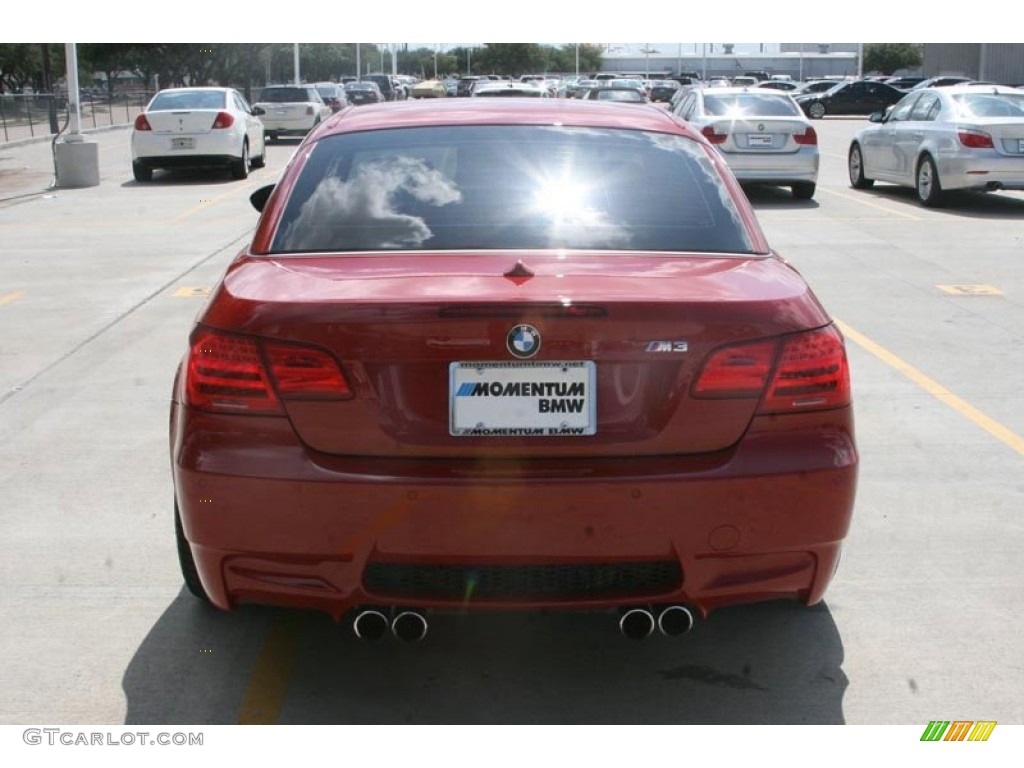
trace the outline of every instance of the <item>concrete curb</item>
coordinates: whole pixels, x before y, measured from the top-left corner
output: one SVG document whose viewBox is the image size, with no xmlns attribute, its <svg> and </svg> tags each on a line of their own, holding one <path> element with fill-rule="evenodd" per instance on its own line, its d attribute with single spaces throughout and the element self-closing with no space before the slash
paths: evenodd
<svg viewBox="0 0 1024 768">
<path fill-rule="evenodd" d="M 34 137 L 24 139 L 20 139 L 4 142 L 0 142 L 0 150 L 40 143 L 53 141 L 54 136 L 51 134 L 46 136 Z M 133 124 L 123 124 L 86 129 L 81 132 L 84 134 L 88 134 L 108 132 L 116 130 L 122 130 L 131 128 Z"/>
</svg>

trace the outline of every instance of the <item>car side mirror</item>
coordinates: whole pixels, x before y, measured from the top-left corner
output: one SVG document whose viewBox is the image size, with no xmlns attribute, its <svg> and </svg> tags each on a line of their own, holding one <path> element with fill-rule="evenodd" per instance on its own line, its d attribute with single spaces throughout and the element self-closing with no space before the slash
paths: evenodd
<svg viewBox="0 0 1024 768">
<path fill-rule="evenodd" d="M 252 108 L 252 115 L 257 116 L 265 115 L 266 111 L 262 108 L 257 106 Z"/>
<path fill-rule="evenodd" d="M 262 213 L 267 201 L 275 188 L 275 184 L 270 184 L 257 189 L 249 198 L 251 204 L 257 211 Z"/>
<path fill-rule="evenodd" d="M 883 112 L 875 112 L 869 115 L 869 121 L 873 123 L 885 123 L 887 115 Z"/>
</svg>

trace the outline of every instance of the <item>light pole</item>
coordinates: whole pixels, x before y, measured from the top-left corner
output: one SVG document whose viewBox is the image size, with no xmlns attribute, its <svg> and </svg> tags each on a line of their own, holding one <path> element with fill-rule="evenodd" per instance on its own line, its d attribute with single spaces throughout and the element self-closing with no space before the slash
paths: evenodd
<svg viewBox="0 0 1024 768">
<path fill-rule="evenodd" d="M 294 61 L 294 83 L 296 86 L 300 85 L 300 64 L 299 43 L 294 43 L 293 57 Z"/>
<path fill-rule="evenodd" d="M 580 43 L 575 43 L 575 75 L 579 78 L 580 68 L 579 45 Z"/>
<path fill-rule="evenodd" d="M 355 73 L 357 81 L 361 80 L 360 53 L 360 44 L 356 42 L 355 46 L 356 64 L 356 73 Z"/>
</svg>

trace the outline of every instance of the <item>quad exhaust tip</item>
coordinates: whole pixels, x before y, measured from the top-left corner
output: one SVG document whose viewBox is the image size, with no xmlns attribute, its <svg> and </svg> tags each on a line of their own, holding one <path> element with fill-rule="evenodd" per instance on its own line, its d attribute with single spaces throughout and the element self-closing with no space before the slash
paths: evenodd
<svg viewBox="0 0 1024 768">
<path fill-rule="evenodd" d="M 369 641 L 377 641 L 387 633 L 390 624 L 387 615 L 380 609 L 364 609 L 357 614 L 353 623 L 353 631 L 358 638 Z"/>
<path fill-rule="evenodd" d="M 414 643 L 423 640 L 428 630 L 428 624 L 426 618 L 421 612 L 413 610 L 402 610 L 396 614 L 391 624 L 391 628 L 395 637 L 407 643 Z"/>
<path fill-rule="evenodd" d="M 630 639 L 641 640 L 651 635 L 655 627 L 655 620 L 653 615 L 647 608 L 633 608 L 625 611 L 619 620 L 619 627 L 622 634 Z"/>
<path fill-rule="evenodd" d="M 689 632 L 695 624 L 695 619 L 691 610 L 685 606 L 679 605 L 672 605 L 663 609 L 658 616 L 657 623 L 659 631 L 665 636 L 678 636 Z"/>
<path fill-rule="evenodd" d="M 692 630 L 696 622 L 695 612 L 685 605 L 669 605 L 659 609 L 644 607 L 636 607 L 623 610 L 619 623 L 620 632 L 630 639 L 641 640 L 650 636 L 657 627 L 662 635 L 673 637 L 682 635 Z"/>
</svg>

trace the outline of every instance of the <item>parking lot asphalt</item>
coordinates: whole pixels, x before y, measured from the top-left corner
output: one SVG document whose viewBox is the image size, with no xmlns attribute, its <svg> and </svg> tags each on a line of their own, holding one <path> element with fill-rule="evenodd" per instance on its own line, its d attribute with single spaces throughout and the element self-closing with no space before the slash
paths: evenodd
<svg viewBox="0 0 1024 768">
<path fill-rule="evenodd" d="M 48 190 L 53 168 L 47 143 L 0 148 L 0 476 L 4 533 L 1 543 L 0 723 L 606 723 L 917 723 L 962 718 L 1024 724 L 1024 670 L 1015 618 L 1023 612 L 1024 505 L 1024 194 L 965 195 L 944 209 L 922 209 L 909 191 L 881 184 L 866 193 L 848 187 L 844 153 L 860 120 L 818 120 L 822 163 L 816 199 L 798 203 L 786 190 L 752 189 L 748 192 L 771 244 L 803 274 L 847 334 L 862 463 L 857 505 L 842 563 L 824 603 L 809 609 L 783 602 L 722 610 L 685 637 L 626 641 L 607 614 L 546 614 L 439 616 L 421 646 L 364 645 L 323 615 L 250 607 L 229 614 L 202 607 L 182 589 L 174 547 L 167 431 L 169 387 L 194 317 L 231 256 L 245 244 L 257 220 L 247 195 L 278 176 L 298 142 L 270 146 L 268 166 L 240 182 L 223 173 L 158 174 L 150 185 L 132 181 L 127 130 L 98 134 L 102 184 L 88 189 Z"/>
</svg>

